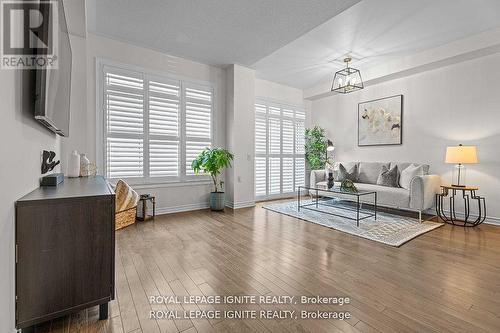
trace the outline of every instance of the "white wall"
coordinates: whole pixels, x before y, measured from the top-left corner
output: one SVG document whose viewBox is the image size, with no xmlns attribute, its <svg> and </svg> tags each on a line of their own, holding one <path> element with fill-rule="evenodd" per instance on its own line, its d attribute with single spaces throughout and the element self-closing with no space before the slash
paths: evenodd
<svg viewBox="0 0 500 333">
<path fill-rule="evenodd" d="M 33 96 L 28 93 L 35 88 L 27 83 L 31 78 L 25 76 L 28 71 L 14 70 L 0 70 L 0 96 L 2 115 L 2 124 L 0 152 L 2 159 L 0 171 L 0 183 L 2 187 L 0 194 L 0 282 L 0 332 L 14 332 L 14 266 L 14 231 L 15 201 L 39 186 L 41 154 L 42 150 L 54 150 L 58 155 L 60 150 L 60 141 L 58 137 L 36 122 L 33 117 Z"/>
<path fill-rule="evenodd" d="M 304 106 L 306 113 L 306 119 L 305 124 L 308 128 L 311 124 L 311 118 L 310 114 L 311 108 L 311 101 L 304 99 L 303 95 L 303 90 L 269 81 L 261 79 L 255 79 L 255 94 L 256 98 L 261 98 L 280 103 L 292 105 L 297 106 Z"/>
<path fill-rule="evenodd" d="M 303 90 L 287 86 L 262 79 L 255 79 L 255 96 L 293 105 L 304 105 L 303 94 Z"/>
<path fill-rule="evenodd" d="M 445 148 L 449 145 L 466 144 L 477 145 L 480 164 L 468 166 L 467 184 L 480 186 L 479 194 L 486 196 L 488 215 L 491 221 L 500 222 L 500 206 L 496 205 L 500 198 L 500 157 L 498 150 L 500 141 L 500 53 L 468 61 L 367 87 L 363 90 L 351 94 L 331 96 L 313 101 L 311 107 L 312 123 L 324 127 L 336 146 L 335 157 L 337 161 L 406 161 L 427 163 L 431 165 L 431 172 L 443 175 L 443 182 L 451 182 L 451 165 L 444 164 Z M 403 144 L 399 146 L 357 147 L 357 103 L 398 94 L 404 94 L 403 125 Z"/>
<path fill-rule="evenodd" d="M 255 84 L 255 71 L 238 65 L 230 65 L 226 70 L 227 77 L 226 104 L 226 141 L 227 149 L 231 151 L 234 155 L 234 160 L 231 167 L 226 172 L 226 192 L 227 206 L 233 208 L 238 208 L 251 206 L 255 204 L 254 187 L 254 124 Z"/>
<path fill-rule="evenodd" d="M 85 109 L 74 108 L 72 115 L 75 127 L 70 140 L 63 142 L 63 148 L 66 153 L 74 149 L 87 153 L 90 161 L 96 161 L 96 58 L 99 58 L 134 66 L 161 73 L 171 74 L 195 80 L 209 81 L 215 85 L 215 146 L 225 146 L 225 117 L 225 71 L 220 68 L 191 61 L 110 39 L 88 33 L 85 43 L 86 63 L 82 65 L 80 55 L 75 62 L 85 68 L 86 74 L 86 89 L 83 87 L 74 94 L 82 94 L 73 98 L 80 102 L 82 96 L 86 96 Z M 156 186 L 133 186 L 139 193 L 151 193 L 157 196 L 157 213 L 163 213 L 208 207 L 208 194 L 211 190 L 210 183 L 206 182 L 200 185 L 173 184 Z M 76 49 L 83 49 L 82 43 L 77 43 Z"/>
<path fill-rule="evenodd" d="M 65 174 L 67 170 L 68 156 L 73 149 L 79 152 L 87 152 L 87 145 L 88 141 L 86 133 L 87 127 L 87 67 L 86 38 L 74 35 L 70 35 L 70 39 L 72 51 L 72 67 L 70 109 L 70 135 L 61 139 L 61 169 Z"/>
</svg>

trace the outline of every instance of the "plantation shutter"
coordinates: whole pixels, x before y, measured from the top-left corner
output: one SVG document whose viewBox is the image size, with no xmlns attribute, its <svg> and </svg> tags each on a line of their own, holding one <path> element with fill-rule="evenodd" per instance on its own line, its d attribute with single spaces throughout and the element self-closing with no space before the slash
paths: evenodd
<svg viewBox="0 0 500 333">
<path fill-rule="evenodd" d="M 269 160 L 269 194 L 280 194 L 281 192 L 281 158 L 277 157 L 270 157 Z"/>
<path fill-rule="evenodd" d="M 304 156 L 305 152 L 305 111 L 298 108 L 295 112 L 295 132 L 294 130 L 295 138 L 295 160 L 294 171 L 295 181 L 294 190 L 297 191 L 299 186 L 305 186 L 305 160 Z"/>
<path fill-rule="evenodd" d="M 305 158 L 303 157 L 296 157 L 295 160 L 295 172 L 294 170 L 295 176 L 295 191 L 299 190 L 298 189 L 298 186 L 304 186 L 305 184 Z"/>
<path fill-rule="evenodd" d="M 184 90 L 185 108 L 185 165 L 186 175 L 194 175 L 191 165 L 192 162 L 202 150 L 212 145 L 212 131 L 213 93 L 212 89 L 201 86 L 186 86 Z"/>
<path fill-rule="evenodd" d="M 143 161 L 144 153 L 143 147 L 144 147 L 143 135 L 144 131 L 144 81 L 141 74 L 105 67 L 104 72 L 103 83 L 104 87 L 103 98 L 103 111 L 105 119 L 104 133 L 106 150 L 105 155 L 106 165 L 105 170 L 106 176 L 110 178 L 126 178 L 143 177 L 144 173 L 144 165 Z"/>
<path fill-rule="evenodd" d="M 288 195 L 296 191 L 298 186 L 304 186 L 305 182 L 304 133 L 305 111 L 299 108 L 289 107 L 263 101 L 255 103 L 255 195 L 259 199 Z"/>
<path fill-rule="evenodd" d="M 282 183 L 282 192 L 285 193 L 290 193 L 294 191 L 294 158 L 292 157 L 284 157 L 283 159 L 282 178 L 283 182 Z"/>
<path fill-rule="evenodd" d="M 168 81 L 160 79 L 150 79 L 148 82 L 148 94 L 149 100 L 148 109 L 149 115 L 148 119 L 149 131 L 149 177 L 178 177 L 180 173 L 179 167 L 180 163 L 180 130 L 180 82 L 176 81 Z"/>
<path fill-rule="evenodd" d="M 267 140 L 268 142 L 267 127 L 266 106 L 261 104 L 255 104 L 255 170 L 254 174 L 255 188 L 255 196 L 266 196 L 267 192 Z"/>
<path fill-rule="evenodd" d="M 103 167 L 106 178 L 143 179 L 130 181 L 134 182 L 155 183 L 192 178 L 194 174 L 191 168 L 191 162 L 204 148 L 212 146 L 213 134 L 214 92 L 211 84 L 195 84 L 177 79 L 154 75 L 103 64 L 99 82 L 102 89 L 99 98 L 102 103 Z"/>
</svg>

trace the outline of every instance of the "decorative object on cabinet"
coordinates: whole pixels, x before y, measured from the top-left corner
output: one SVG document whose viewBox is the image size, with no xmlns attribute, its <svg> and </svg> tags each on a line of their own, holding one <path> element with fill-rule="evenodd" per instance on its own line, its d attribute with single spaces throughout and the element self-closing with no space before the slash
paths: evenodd
<svg viewBox="0 0 500 333">
<path fill-rule="evenodd" d="M 67 176 L 71 178 L 75 178 L 80 176 L 80 156 L 76 150 L 73 150 L 71 154 L 69 155 L 68 162 Z"/>
<path fill-rule="evenodd" d="M 41 173 L 44 174 L 53 170 L 56 166 L 60 164 L 60 160 L 55 161 L 56 153 L 53 151 L 49 151 L 43 150 L 42 154 Z"/>
<path fill-rule="evenodd" d="M 40 186 L 56 186 L 63 182 L 64 180 L 64 174 L 62 173 L 54 173 L 43 177 L 42 178 L 40 182 Z"/>
<path fill-rule="evenodd" d="M 89 170 L 90 162 L 85 153 L 81 153 L 83 154 L 80 154 L 80 176 L 82 177 L 89 176 Z"/>
</svg>

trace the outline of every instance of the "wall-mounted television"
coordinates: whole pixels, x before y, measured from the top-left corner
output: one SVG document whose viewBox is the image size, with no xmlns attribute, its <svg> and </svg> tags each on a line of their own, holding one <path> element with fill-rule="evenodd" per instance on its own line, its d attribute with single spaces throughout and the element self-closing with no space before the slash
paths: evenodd
<svg viewBox="0 0 500 333">
<path fill-rule="evenodd" d="M 71 79 L 72 57 L 72 53 L 65 12 L 62 0 L 57 0 L 58 8 L 57 12 L 58 20 L 58 27 L 57 40 L 51 40 L 52 36 L 51 31 L 53 25 L 43 24 L 40 28 L 40 33 L 47 37 L 50 42 L 56 50 L 58 64 L 57 69 L 45 68 L 36 70 L 35 112 L 35 118 L 49 129 L 54 132 L 62 136 L 69 136 L 70 112 Z M 40 10 L 43 14 L 45 20 L 55 11 L 50 11 L 50 9 L 41 2 L 40 6 Z"/>
</svg>

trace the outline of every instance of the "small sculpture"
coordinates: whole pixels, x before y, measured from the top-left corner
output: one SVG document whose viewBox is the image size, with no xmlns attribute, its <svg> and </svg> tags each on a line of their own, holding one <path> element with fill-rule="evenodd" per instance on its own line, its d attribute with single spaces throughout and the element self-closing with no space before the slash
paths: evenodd
<svg viewBox="0 0 500 333">
<path fill-rule="evenodd" d="M 53 170 L 59 163 L 60 165 L 60 160 L 56 161 L 54 161 L 56 154 L 54 151 L 48 151 L 44 150 L 42 156 L 41 173 L 44 174 L 48 172 Z"/>
<path fill-rule="evenodd" d="M 358 192 L 358 191 L 354 184 L 351 180 L 347 179 L 346 179 L 342 181 L 340 187 L 341 191 L 354 193 Z"/>
</svg>

